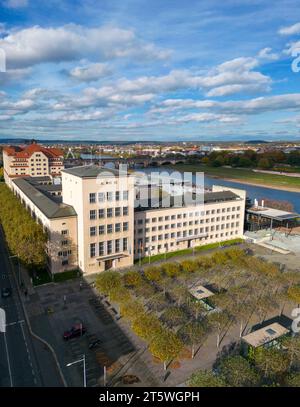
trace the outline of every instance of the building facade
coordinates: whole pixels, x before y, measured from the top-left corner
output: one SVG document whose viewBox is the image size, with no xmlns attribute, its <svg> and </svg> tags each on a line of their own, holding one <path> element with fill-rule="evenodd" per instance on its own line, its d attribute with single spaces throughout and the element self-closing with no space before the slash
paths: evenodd
<svg viewBox="0 0 300 407">
<path fill-rule="evenodd" d="M 204 193 L 203 203 L 200 205 L 192 205 L 181 207 L 157 208 L 143 208 L 135 210 L 134 233 L 134 252 L 136 258 L 189 248 L 243 237 L 244 225 L 245 203 L 246 196 L 245 191 L 236 189 L 230 189 L 223 187 L 213 186 L 211 192 Z"/>
<path fill-rule="evenodd" d="M 87 166 L 83 167 L 77 167 L 62 171 L 62 180 L 63 202 L 74 207 L 77 214 L 78 228 L 78 265 L 83 272 L 88 273 L 103 271 L 112 268 L 126 267 L 133 264 L 134 217 L 134 178 L 126 175 L 119 175 L 118 171 L 109 170 L 95 166 Z"/>
<path fill-rule="evenodd" d="M 7 182 L 12 178 L 28 176 L 32 177 L 51 176 L 60 176 L 61 171 L 64 167 L 63 160 L 63 152 L 56 148 L 47 148 L 37 144 L 32 144 L 24 147 L 14 146 L 3 147 L 3 159 L 4 177 Z"/>
<path fill-rule="evenodd" d="M 49 240 L 47 247 L 49 269 L 53 274 L 78 267 L 84 275 L 111 269 L 129 267 L 134 264 L 134 260 L 147 256 L 194 247 L 211 243 L 220 242 L 243 237 L 246 194 L 245 191 L 232 188 L 213 186 L 212 190 L 204 192 L 202 204 L 192 203 L 184 206 L 154 207 L 137 205 L 139 190 L 134 176 L 93 165 L 62 169 L 60 186 L 49 183 L 50 177 L 19 177 L 11 179 L 10 186 L 32 215 L 47 231 Z"/>
</svg>

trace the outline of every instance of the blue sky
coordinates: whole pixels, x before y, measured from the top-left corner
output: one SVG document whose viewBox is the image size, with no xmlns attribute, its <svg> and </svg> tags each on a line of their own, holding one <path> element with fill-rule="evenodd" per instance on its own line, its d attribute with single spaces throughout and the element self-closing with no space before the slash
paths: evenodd
<svg viewBox="0 0 300 407">
<path fill-rule="evenodd" d="M 38 0 L 0 0 L 0 72 L 5 58 L 7 71 L 0 73 L 0 137 L 19 137 L 47 139 L 142 140 L 212 140 L 285 139 L 300 140 L 300 57 L 300 23 L 299 0 L 253 0 L 227 1 L 211 0 L 202 1 L 162 0 Z"/>
</svg>

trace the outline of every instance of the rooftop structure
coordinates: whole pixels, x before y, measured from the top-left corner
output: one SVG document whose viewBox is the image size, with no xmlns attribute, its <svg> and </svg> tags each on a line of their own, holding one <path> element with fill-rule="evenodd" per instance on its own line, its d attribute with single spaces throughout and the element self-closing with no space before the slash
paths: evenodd
<svg viewBox="0 0 300 407">
<path fill-rule="evenodd" d="M 201 285 L 197 285 L 199 286 L 192 287 L 189 291 L 193 297 L 194 297 L 198 300 L 202 300 L 212 296 L 214 295 L 214 293 L 205 287 Z"/>
<path fill-rule="evenodd" d="M 270 346 L 274 344 L 274 341 L 287 334 L 291 331 L 288 329 L 276 322 L 257 330 L 249 334 L 242 337 L 242 340 L 249 345 L 255 348 L 268 345 Z"/>
</svg>

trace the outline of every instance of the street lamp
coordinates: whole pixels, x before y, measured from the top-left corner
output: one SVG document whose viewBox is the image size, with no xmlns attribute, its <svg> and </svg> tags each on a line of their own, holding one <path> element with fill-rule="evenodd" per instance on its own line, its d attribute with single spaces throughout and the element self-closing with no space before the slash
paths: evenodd
<svg viewBox="0 0 300 407">
<path fill-rule="evenodd" d="M 83 354 L 82 358 L 77 360 L 77 361 L 72 362 L 67 364 L 66 366 L 69 367 L 75 364 L 83 362 L 83 387 L 87 387 L 86 382 L 86 365 L 85 354 Z"/>
<path fill-rule="evenodd" d="M 21 277 L 20 268 L 20 264 L 19 257 L 17 255 L 16 255 L 9 256 L 10 259 L 15 258 L 19 259 L 18 260 L 18 278 L 19 286 L 21 286 Z"/>
</svg>

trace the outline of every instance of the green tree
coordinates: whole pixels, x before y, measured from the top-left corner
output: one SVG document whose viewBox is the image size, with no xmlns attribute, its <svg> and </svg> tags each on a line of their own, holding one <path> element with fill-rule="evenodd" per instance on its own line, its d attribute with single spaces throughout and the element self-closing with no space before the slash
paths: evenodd
<svg viewBox="0 0 300 407">
<path fill-rule="evenodd" d="M 144 308 L 142 304 L 138 301 L 137 300 L 133 300 L 131 301 L 125 302 L 121 304 L 120 309 L 120 314 L 131 321 L 133 321 L 144 316 Z"/>
<path fill-rule="evenodd" d="M 247 387 L 256 386 L 259 382 L 259 376 L 255 370 L 251 367 L 249 362 L 246 359 L 239 355 L 235 356 L 229 356 L 222 359 L 218 368 L 219 373 L 226 383 L 228 385 L 234 387 Z"/>
<path fill-rule="evenodd" d="M 149 314 L 144 313 L 133 321 L 132 328 L 135 333 L 143 339 L 149 342 L 153 341 L 155 337 L 160 335 L 163 329 L 162 325 L 159 320 L 155 315 L 148 313 Z"/>
<path fill-rule="evenodd" d="M 199 266 L 197 261 L 191 260 L 185 260 L 181 262 L 181 266 L 183 271 L 188 273 L 192 273 L 198 270 Z"/>
<path fill-rule="evenodd" d="M 162 269 L 163 271 L 167 276 L 172 278 L 178 275 L 179 274 L 181 269 L 179 264 L 174 262 L 175 263 L 167 263 L 163 264 Z"/>
<path fill-rule="evenodd" d="M 299 307 L 300 301 L 300 287 L 299 285 L 297 286 L 293 286 L 288 289 L 288 296 L 290 300 L 298 304 Z"/>
<path fill-rule="evenodd" d="M 191 387 L 226 387 L 226 385 L 222 378 L 216 375 L 210 371 L 199 371 L 191 375 L 188 381 L 188 385 Z"/>
<path fill-rule="evenodd" d="M 262 169 L 269 169 L 273 166 L 272 165 L 268 159 L 266 158 L 262 158 L 258 161 L 258 165 L 257 166 Z"/>
<path fill-rule="evenodd" d="M 180 337 L 183 342 L 187 345 L 191 346 L 191 357 L 194 358 L 195 354 L 195 346 L 203 342 L 206 338 L 208 334 L 208 328 L 207 323 L 206 325 L 204 321 L 201 322 L 190 322 L 185 325 L 180 329 L 179 334 Z"/>
<path fill-rule="evenodd" d="M 144 271 L 144 274 L 146 278 L 150 281 L 157 282 L 161 281 L 162 277 L 163 277 L 163 273 L 161 269 L 162 268 L 152 266 L 151 267 L 147 267 Z"/>
<path fill-rule="evenodd" d="M 295 372 L 288 375 L 287 376 L 284 381 L 284 384 L 289 387 L 300 387 L 300 374 L 299 372 Z"/>
<path fill-rule="evenodd" d="M 119 273 L 115 271 L 104 271 L 106 272 L 102 272 L 96 279 L 95 283 L 98 290 L 104 294 L 109 295 L 110 295 L 111 292 L 116 290 L 120 288 L 121 286 L 121 277 Z"/>
<path fill-rule="evenodd" d="M 155 336 L 150 345 L 149 349 L 152 354 L 159 359 L 164 363 L 164 368 L 166 371 L 167 362 L 168 362 L 176 358 L 179 354 L 183 347 L 183 345 L 179 338 L 172 332 L 167 330 L 163 330 L 159 335 Z"/>
<path fill-rule="evenodd" d="M 171 306 L 161 315 L 161 319 L 167 326 L 172 327 L 177 326 L 182 324 L 186 321 L 187 317 L 187 316 L 183 310 L 179 307 L 173 306 Z"/>
<path fill-rule="evenodd" d="M 281 350 L 274 348 L 268 348 L 260 347 L 253 350 L 253 358 L 255 365 L 261 372 L 265 378 L 272 378 L 283 375 L 288 370 L 290 362 L 288 355 Z"/>
<path fill-rule="evenodd" d="M 139 286 L 142 282 L 142 278 L 141 274 L 137 271 L 127 271 L 123 276 L 123 280 L 125 285 L 129 287 L 135 287 Z"/>
</svg>

